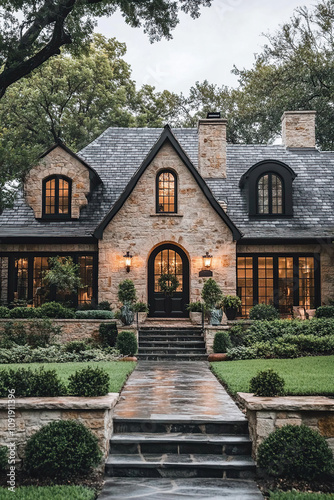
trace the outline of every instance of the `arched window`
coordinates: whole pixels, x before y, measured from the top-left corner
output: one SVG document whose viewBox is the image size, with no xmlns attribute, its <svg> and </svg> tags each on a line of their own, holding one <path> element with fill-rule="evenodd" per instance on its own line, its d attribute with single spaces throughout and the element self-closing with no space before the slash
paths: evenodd
<svg viewBox="0 0 334 500">
<path fill-rule="evenodd" d="M 165 170 L 161 171 L 157 174 L 156 199 L 156 213 L 177 213 L 177 181 L 175 173 L 169 170 Z"/>
<path fill-rule="evenodd" d="M 240 189 L 245 191 L 245 194 L 248 200 L 249 215 L 253 217 L 266 218 L 272 218 L 289 217 L 293 216 L 293 196 L 292 183 L 296 177 L 295 173 L 288 165 L 276 160 L 264 160 L 249 168 L 249 170 L 243 174 L 239 182 Z"/>
<path fill-rule="evenodd" d="M 43 180 L 43 217 L 48 218 L 71 218 L 71 179 L 58 175 L 54 175 Z"/>
<path fill-rule="evenodd" d="M 277 175 L 271 172 L 269 172 L 260 176 L 258 180 L 257 187 L 257 214 L 283 214 L 283 209 L 284 205 L 283 201 L 284 193 L 284 189 L 282 179 Z"/>
</svg>

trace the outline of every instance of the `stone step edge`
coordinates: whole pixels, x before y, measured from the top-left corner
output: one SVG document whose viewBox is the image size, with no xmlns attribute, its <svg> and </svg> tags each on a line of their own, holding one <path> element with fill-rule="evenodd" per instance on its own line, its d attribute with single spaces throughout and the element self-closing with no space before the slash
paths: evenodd
<svg viewBox="0 0 334 500">
<path fill-rule="evenodd" d="M 187 419 L 168 417 L 168 419 L 161 418 L 153 418 L 149 419 L 145 418 L 131 418 L 117 417 L 116 414 L 113 418 L 113 421 L 119 423 L 134 423 L 157 424 L 179 424 L 202 425 L 209 425 L 213 424 L 224 425 L 226 424 L 231 425 L 244 425 L 249 423 L 246 417 L 238 419 L 239 420 L 233 419 L 214 419 L 210 420 L 198 418 L 191 418 Z"/>
<path fill-rule="evenodd" d="M 247 460 L 237 457 L 233 457 L 234 462 L 224 459 L 217 463 L 217 455 L 214 455 L 215 459 L 210 461 L 210 459 L 185 463 L 181 461 L 169 461 L 166 458 L 164 462 L 159 461 L 141 462 L 133 460 L 133 455 L 127 455 L 128 459 L 120 458 L 120 455 L 114 454 L 116 455 L 109 455 L 105 463 L 106 466 L 110 466 L 116 468 L 157 468 L 161 469 L 166 468 L 187 469 L 191 469 L 195 468 L 200 469 L 218 469 L 255 470 L 256 466 L 255 462 L 250 458 Z M 184 455 L 174 455 L 181 460 Z M 205 455 L 201 455 L 202 458 Z"/>
<path fill-rule="evenodd" d="M 110 438 L 110 443 L 128 444 L 139 443 L 137 444 L 147 443 L 168 444 L 172 443 L 199 444 L 211 444 L 215 445 L 228 444 L 247 444 L 252 443 L 251 439 L 246 435 L 223 435 L 218 434 L 207 435 L 207 439 L 199 439 L 199 437 L 203 437 L 203 434 L 184 434 L 180 436 L 173 436 L 173 433 L 169 433 L 164 435 L 152 433 L 151 435 L 146 434 L 144 438 L 140 433 L 125 434 L 117 433 Z"/>
</svg>

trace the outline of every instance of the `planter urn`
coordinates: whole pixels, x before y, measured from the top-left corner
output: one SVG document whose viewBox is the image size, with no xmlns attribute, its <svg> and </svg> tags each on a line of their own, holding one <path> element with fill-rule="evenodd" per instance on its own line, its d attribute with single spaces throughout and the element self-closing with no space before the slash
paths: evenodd
<svg viewBox="0 0 334 500">
<path fill-rule="evenodd" d="M 143 324 L 145 321 L 147 317 L 147 313 L 145 312 L 138 312 L 137 314 L 137 318 L 138 324 Z"/>
<path fill-rule="evenodd" d="M 191 310 L 189 314 L 191 323 L 197 325 L 201 325 L 202 323 L 202 313 L 200 312 L 191 312 Z"/>
<path fill-rule="evenodd" d="M 221 324 L 223 313 L 222 309 L 211 309 L 210 314 L 210 324 L 213 326 L 217 326 Z"/>
<path fill-rule="evenodd" d="M 232 308 L 225 308 L 224 311 L 228 320 L 235 320 L 236 318 L 238 309 Z"/>
</svg>

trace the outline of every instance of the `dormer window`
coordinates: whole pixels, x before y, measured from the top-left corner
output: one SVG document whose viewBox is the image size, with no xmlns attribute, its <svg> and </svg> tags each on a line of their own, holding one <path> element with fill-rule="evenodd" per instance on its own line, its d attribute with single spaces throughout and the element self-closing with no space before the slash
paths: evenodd
<svg viewBox="0 0 334 500">
<path fill-rule="evenodd" d="M 284 196 L 284 191 L 282 179 L 277 175 L 271 172 L 269 172 L 260 176 L 257 183 L 257 214 L 283 214 L 284 202 L 283 204 Z"/>
<path fill-rule="evenodd" d="M 169 170 L 164 170 L 157 173 L 156 202 L 156 213 L 177 213 L 177 183 L 176 174 Z"/>
<path fill-rule="evenodd" d="M 248 200 L 249 211 L 249 215 L 264 218 L 289 217 L 293 215 L 292 183 L 296 176 L 293 170 L 288 166 L 281 162 L 273 160 L 266 160 L 258 163 L 250 168 L 240 179 L 239 186 L 241 189 L 245 189 Z"/>
<path fill-rule="evenodd" d="M 71 218 L 71 188 L 72 180 L 66 177 L 58 175 L 54 175 L 44 179 L 43 184 L 43 218 Z"/>
</svg>

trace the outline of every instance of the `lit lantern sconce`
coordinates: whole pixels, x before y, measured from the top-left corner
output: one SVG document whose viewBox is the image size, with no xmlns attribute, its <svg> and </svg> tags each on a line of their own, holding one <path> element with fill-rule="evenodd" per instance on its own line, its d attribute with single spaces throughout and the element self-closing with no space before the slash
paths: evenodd
<svg viewBox="0 0 334 500">
<path fill-rule="evenodd" d="M 131 256 L 128 250 L 124 256 L 126 269 L 127 272 L 131 272 L 130 271 L 132 260 L 132 254 Z"/>
<path fill-rule="evenodd" d="M 203 257 L 203 266 L 206 268 L 199 272 L 199 277 L 211 277 L 213 274 L 211 269 L 212 259 L 212 254 L 211 256 L 208 252 L 208 250 L 205 255 Z"/>
</svg>

